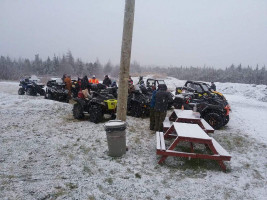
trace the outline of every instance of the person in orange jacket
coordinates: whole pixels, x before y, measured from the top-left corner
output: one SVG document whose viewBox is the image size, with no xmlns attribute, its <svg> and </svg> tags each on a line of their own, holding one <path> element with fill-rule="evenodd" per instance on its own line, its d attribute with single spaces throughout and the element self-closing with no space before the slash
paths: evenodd
<svg viewBox="0 0 267 200">
<path fill-rule="evenodd" d="M 99 84 L 99 80 L 97 79 L 96 78 L 94 74 L 93 76 L 89 81 L 89 83 L 95 84 Z"/>
<path fill-rule="evenodd" d="M 71 92 L 72 84 L 71 77 L 70 76 L 66 76 L 64 80 L 65 86 L 68 91 L 68 97 L 71 98 Z"/>
</svg>

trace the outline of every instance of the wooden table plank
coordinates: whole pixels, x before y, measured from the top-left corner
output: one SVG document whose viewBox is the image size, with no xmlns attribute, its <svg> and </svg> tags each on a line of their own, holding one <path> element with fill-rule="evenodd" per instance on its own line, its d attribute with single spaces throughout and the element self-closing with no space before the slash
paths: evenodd
<svg viewBox="0 0 267 200">
<path fill-rule="evenodd" d="M 202 139 L 211 140 L 211 138 L 200 128 L 198 124 L 192 124 L 184 123 L 174 122 L 173 124 L 175 129 L 178 136 L 179 137 L 185 137 L 189 138 Z"/>
</svg>

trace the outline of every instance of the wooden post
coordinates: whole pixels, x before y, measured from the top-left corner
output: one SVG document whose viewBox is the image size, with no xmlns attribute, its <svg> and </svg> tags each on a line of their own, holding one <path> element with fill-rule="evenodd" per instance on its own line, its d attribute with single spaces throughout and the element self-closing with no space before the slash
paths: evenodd
<svg viewBox="0 0 267 200">
<path fill-rule="evenodd" d="M 120 66 L 119 81 L 118 96 L 117 115 L 117 119 L 119 120 L 126 121 L 127 108 L 128 88 L 129 71 L 130 67 L 131 50 L 132 42 L 133 27 L 134 21 L 134 14 L 135 0 L 125 0 L 125 4 L 123 34 L 122 38 L 121 57 Z"/>
</svg>

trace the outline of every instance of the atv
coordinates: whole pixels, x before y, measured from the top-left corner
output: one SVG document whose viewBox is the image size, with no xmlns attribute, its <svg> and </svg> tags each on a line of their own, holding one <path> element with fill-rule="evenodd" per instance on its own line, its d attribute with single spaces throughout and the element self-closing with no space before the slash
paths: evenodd
<svg viewBox="0 0 267 200">
<path fill-rule="evenodd" d="M 20 82 L 19 86 L 21 86 L 18 91 L 19 96 L 20 95 L 24 95 L 26 93 L 27 95 L 36 96 L 38 94 L 42 96 L 46 95 L 45 94 L 45 92 L 43 88 L 44 88 L 44 85 L 37 83 L 37 80 L 31 80 L 30 78 L 27 78 L 20 80 Z"/>
<path fill-rule="evenodd" d="M 193 98 L 195 97 L 193 93 L 184 93 L 175 96 L 175 100 L 174 107 L 177 109 L 181 109 L 183 106 L 185 110 L 195 110 L 200 113 L 201 117 L 205 119 L 215 130 L 220 129 L 221 127 L 226 125 L 229 121 L 229 117 L 230 107 L 228 104 L 226 106 L 224 101 L 219 98 L 215 96 L 204 96 L 200 98 Z"/>
<path fill-rule="evenodd" d="M 179 94 L 187 91 L 195 93 L 195 98 L 198 98 L 204 96 L 208 96 L 213 95 L 217 96 L 223 100 L 224 101 L 226 101 L 226 98 L 220 93 L 211 89 L 209 84 L 205 83 L 206 82 L 194 81 L 187 81 L 183 87 L 177 87 L 176 90 L 175 94 Z"/>
<path fill-rule="evenodd" d="M 84 118 L 84 114 L 87 113 L 89 114 L 89 120 L 92 122 L 97 123 L 101 122 L 104 116 L 104 114 L 108 114 L 111 116 L 111 120 L 116 118 L 116 111 L 117 101 L 114 97 L 113 95 L 104 93 L 103 91 L 101 92 L 97 92 L 93 91 L 92 93 L 92 97 L 90 98 L 74 98 L 73 100 L 76 102 L 73 107 L 73 115 L 75 119 L 82 119 Z"/>
<path fill-rule="evenodd" d="M 66 89 L 65 88 L 65 84 L 63 82 L 55 80 L 51 80 L 47 82 L 47 85 L 45 95 L 45 99 L 49 99 L 64 102 L 69 102 L 68 94 L 68 90 Z"/>
<path fill-rule="evenodd" d="M 152 86 L 155 86 L 156 90 L 157 89 L 159 84 L 161 84 L 166 85 L 164 80 L 161 80 L 149 78 L 146 80 L 146 85 L 147 89 L 151 91 L 152 90 Z"/>
<path fill-rule="evenodd" d="M 137 88 L 130 93 L 129 93 L 128 97 L 127 106 L 127 114 L 131 116 L 139 118 L 140 117 L 145 117 L 149 116 L 149 106 L 152 94 L 153 93 L 149 91 L 144 87 L 146 86 L 140 86 L 140 88 Z"/>
</svg>

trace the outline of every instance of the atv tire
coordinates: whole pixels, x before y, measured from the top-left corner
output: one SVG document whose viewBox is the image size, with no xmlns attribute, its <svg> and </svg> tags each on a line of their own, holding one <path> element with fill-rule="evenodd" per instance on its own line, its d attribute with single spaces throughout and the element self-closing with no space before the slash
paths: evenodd
<svg viewBox="0 0 267 200">
<path fill-rule="evenodd" d="M 24 95 L 25 93 L 24 89 L 23 88 L 19 88 L 18 93 L 18 95 Z"/>
<path fill-rule="evenodd" d="M 26 91 L 26 93 L 27 95 L 36 96 L 37 94 L 34 90 L 33 88 L 28 88 Z"/>
<path fill-rule="evenodd" d="M 114 114 L 111 114 L 111 120 L 115 120 L 116 118 L 116 114 L 112 113 Z"/>
<path fill-rule="evenodd" d="M 133 102 L 132 108 L 131 111 L 132 114 L 130 114 L 134 117 L 140 118 L 142 116 L 143 112 L 142 109 L 143 111 L 143 109 L 138 102 Z"/>
<path fill-rule="evenodd" d="M 94 123 L 98 123 L 102 121 L 103 117 L 103 115 L 101 107 L 96 105 L 92 105 L 90 109 L 89 110 L 89 120 Z"/>
<path fill-rule="evenodd" d="M 51 100 L 52 99 L 52 95 L 49 93 L 45 93 L 45 99 L 50 99 Z"/>
<path fill-rule="evenodd" d="M 73 117 L 76 119 L 80 119 L 84 118 L 83 108 L 81 104 L 77 103 L 75 105 L 74 103 L 73 112 Z"/>
<path fill-rule="evenodd" d="M 224 125 L 225 127 L 226 123 L 227 125 L 230 119 L 228 114 L 224 119 L 223 127 Z"/>
<path fill-rule="evenodd" d="M 42 88 L 39 93 L 41 97 L 42 96 L 45 96 L 45 92 Z"/>
<path fill-rule="evenodd" d="M 214 112 L 210 112 L 210 113 L 205 114 L 203 118 L 204 118 L 206 122 L 210 125 L 216 130 L 220 129 L 223 125 L 223 119 L 219 114 Z"/>
</svg>

